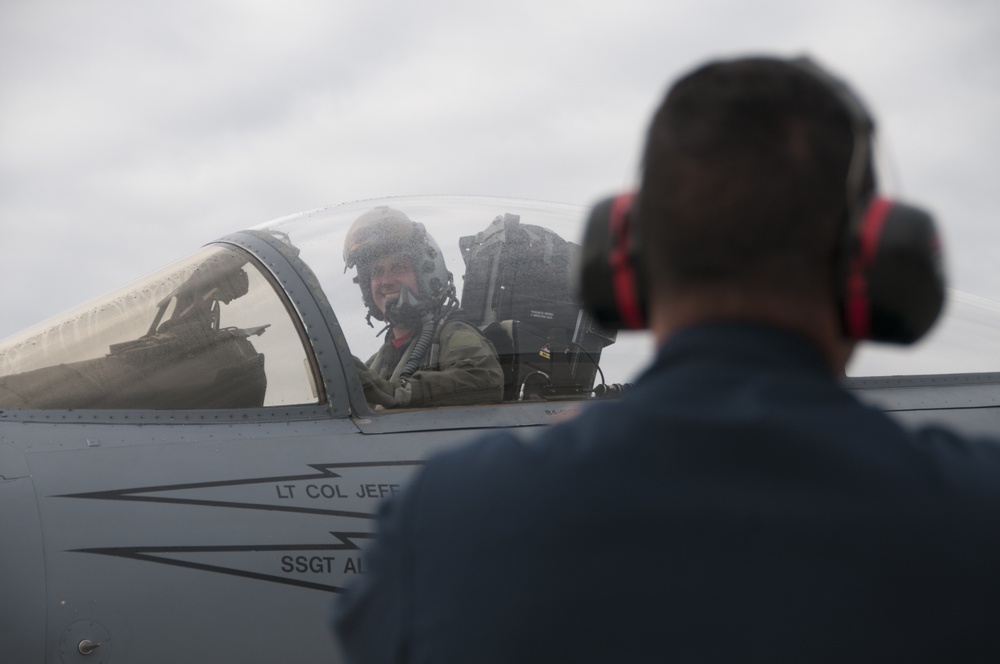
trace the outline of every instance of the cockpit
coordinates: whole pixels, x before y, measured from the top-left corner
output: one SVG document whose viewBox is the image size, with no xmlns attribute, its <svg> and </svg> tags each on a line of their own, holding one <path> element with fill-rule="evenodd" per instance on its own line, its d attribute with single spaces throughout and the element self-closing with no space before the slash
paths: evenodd
<svg viewBox="0 0 1000 664">
<path fill-rule="evenodd" d="M 345 270 L 344 243 L 353 221 L 376 205 L 389 205 L 424 225 L 436 239 L 466 317 L 494 347 L 504 373 L 503 402 L 583 400 L 612 396 L 627 389 L 651 358 L 655 347 L 647 333 L 602 331 L 583 309 L 574 281 L 586 211 L 577 206 L 499 198 L 411 197 L 352 203 L 299 214 L 228 236 L 179 261 L 84 306 L 7 339 L 0 346 L 0 410 L 184 410 L 257 409 L 310 404 L 346 414 L 366 411 L 351 357 L 369 358 L 384 344 L 384 326 L 371 319 L 353 270 Z M 1000 371 L 997 337 L 1000 304 L 952 292 L 944 320 L 915 350 L 871 346 L 858 354 L 848 373 L 855 376 Z"/>
</svg>

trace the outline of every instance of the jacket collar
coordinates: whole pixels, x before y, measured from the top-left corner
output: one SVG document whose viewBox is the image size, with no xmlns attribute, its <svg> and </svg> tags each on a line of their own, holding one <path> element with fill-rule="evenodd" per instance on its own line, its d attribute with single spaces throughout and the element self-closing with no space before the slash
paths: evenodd
<svg viewBox="0 0 1000 664">
<path fill-rule="evenodd" d="M 774 370 L 830 374 L 820 349 L 808 339 L 798 334 L 763 324 L 740 322 L 719 322 L 694 325 L 677 331 L 660 347 L 649 371 L 654 371 L 680 362 L 699 361 L 760 364 Z"/>
</svg>

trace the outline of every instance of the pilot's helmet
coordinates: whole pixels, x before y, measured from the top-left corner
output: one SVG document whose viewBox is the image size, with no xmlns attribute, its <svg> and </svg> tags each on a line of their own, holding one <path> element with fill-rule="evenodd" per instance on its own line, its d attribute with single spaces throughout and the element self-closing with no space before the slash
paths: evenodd
<svg viewBox="0 0 1000 664">
<path fill-rule="evenodd" d="M 371 267 L 374 260 L 392 253 L 402 253 L 411 259 L 420 293 L 413 294 L 433 311 L 439 308 L 454 288 L 452 274 L 447 270 L 443 255 L 437 243 L 421 223 L 413 221 L 401 211 L 385 206 L 379 206 L 361 215 L 352 225 L 345 238 L 344 251 L 345 271 L 356 266 L 358 275 L 353 279 L 360 287 L 364 302 L 371 316 L 379 320 L 384 320 L 382 312 L 375 306 L 371 293 Z"/>
</svg>

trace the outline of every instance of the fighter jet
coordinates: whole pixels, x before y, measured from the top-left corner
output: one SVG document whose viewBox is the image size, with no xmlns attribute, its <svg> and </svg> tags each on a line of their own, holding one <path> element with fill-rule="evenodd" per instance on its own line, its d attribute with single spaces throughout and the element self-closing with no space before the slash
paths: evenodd
<svg viewBox="0 0 1000 664">
<path fill-rule="evenodd" d="M 338 661 L 326 623 L 331 598 L 365 570 L 364 553 L 381 500 L 398 492 L 427 455 L 492 428 L 517 428 L 527 435 L 596 401 L 623 394 L 653 355 L 653 342 L 645 333 L 602 330 L 582 306 L 573 284 L 587 210 L 576 206 L 499 198 L 413 197 L 358 202 L 301 213 L 230 235 L 91 303 L 0 342 L 0 660 L 12 662 L 241 662 Z M 382 328 L 345 262 L 345 240 L 354 221 L 381 205 L 402 212 L 436 238 L 461 308 L 496 350 L 504 378 L 502 402 L 416 408 L 380 408 L 367 403 L 355 358 L 368 359 L 383 343 Z M 953 292 L 943 324 L 915 351 L 865 350 L 852 367 L 847 387 L 907 422 L 939 420 L 966 431 L 1000 431 L 1000 372 L 998 305 Z"/>
</svg>

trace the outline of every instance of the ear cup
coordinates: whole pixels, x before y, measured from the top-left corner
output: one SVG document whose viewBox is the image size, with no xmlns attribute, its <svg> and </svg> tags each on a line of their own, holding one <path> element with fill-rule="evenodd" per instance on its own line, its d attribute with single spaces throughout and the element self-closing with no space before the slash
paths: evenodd
<svg viewBox="0 0 1000 664">
<path fill-rule="evenodd" d="M 858 221 L 847 225 L 852 236 L 845 241 L 846 253 L 842 267 L 841 304 L 843 329 L 848 338 L 906 344 L 913 343 L 929 330 L 942 310 L 945 294 L 945 282 L 942 264 L 940 240 L 932 217 L 921 209 L 880 197 L 874 197 L 866 206 Z"/>
<path fill-rule="evenodd" d="M 640 329 L 646 326 L 646 308 L 645 285 L 639 258 L 633 211 L 634 193 L 628 193 L 601 201 L 592 208 L 584 235 L 579 290 L 584 307 L 600 326 L 608 330 L 627 329 Z"/>
</svg>

